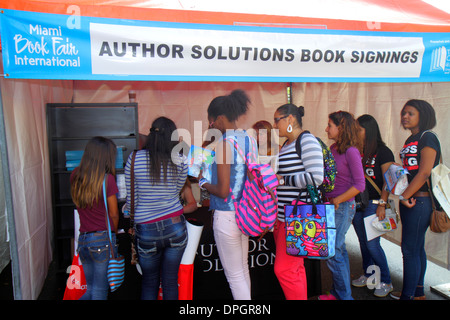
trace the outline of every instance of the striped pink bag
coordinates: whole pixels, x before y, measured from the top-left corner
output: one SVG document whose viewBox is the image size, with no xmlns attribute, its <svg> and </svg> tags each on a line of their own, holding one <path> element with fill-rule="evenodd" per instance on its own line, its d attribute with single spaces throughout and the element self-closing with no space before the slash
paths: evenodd
<svg viewBox="0 0 450 320">
<path fill-rule="evenodd" d="M 279 184 L 275 172 L 269 164 L 257 164 L 257 158 L 256 141 L 251 137 L 251 150 L 245 157 L 237 142 L 233 139 L 225 139 L 231 142 L 245 161 L 247 166 L 247 178 L 245 181 L 242 198 L 237 202 L 230 187 L 231 198 L 233 199 L 236 211 L 236 221 L 239 228 L 245 235 L 262 238 L 274 226 L 277 216 L 277 195 L 276 188 Z"/>
</svg>

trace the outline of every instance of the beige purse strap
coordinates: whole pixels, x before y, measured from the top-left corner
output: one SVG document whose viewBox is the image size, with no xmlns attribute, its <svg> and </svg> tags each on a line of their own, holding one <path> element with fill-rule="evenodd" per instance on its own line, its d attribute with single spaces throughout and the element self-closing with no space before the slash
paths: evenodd
<svg viewBox="0 0 450 320">
<path fill-rule="evenodd" d="M 432 205 L 432 209 L 435 210 L 436 210 L 435 201 L 434 203 L 434 198 L 431 187 L 430 178 L 428 178 L 427 181 L 428 190 L 430 195 Z M 439 146 L 440 144 L 440 143 L 439 139 L 437 135 L 434 131 L 429 130 L 425 130 L 427 131 L 424 131 L 419 139 L 427 132 L 429 132 L 435 135 L 439 142 Z M 443 161 L 442 154 L 442 150 L 440 150 L 440 159 L 439 161 L 442 165 Z"/>
<path fill-rule="evenodd" d="M 366 175 L 368 174 L 364 174 L 366 179 L 369 181 L 374 188 L 379 194 L 381 197 L 381 191 L 377 185 L 375 183 L 369 176 Z"/>
<path fill-rule="evenodd" d="M 379 194 L 381 198 L 381 190 L 379 188 L 371 178 L 365 174 L 365 178 L 369 181 L 376 191 L 379 193 Z M 387 203 L 386 208 L 391 208 L 391 207 L 389 203 Z M 395 211 L 396 213 L 396 210 Z"/>
</svg>

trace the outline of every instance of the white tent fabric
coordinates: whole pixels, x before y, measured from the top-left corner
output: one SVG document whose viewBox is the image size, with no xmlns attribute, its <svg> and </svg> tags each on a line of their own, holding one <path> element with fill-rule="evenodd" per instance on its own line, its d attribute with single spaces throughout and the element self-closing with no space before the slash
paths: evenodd
<svg viewBox="0 0 450 320">
<path fill-rule="evenodd" d="M 8 264 L 11 259 L 10 258 L 9 242 L 6 210 L 6 206 L 4 184 L 2 166 L 4 165 L 0 159 L 0 273 Z"/>
<path fill-rule="evenodd" d="M 301 17 L 308 18 L 337 19 L 383 23 L 414 23 L 427 25 L 437 25 L 436 15 L 431 18 L 430 14 L 436 14 L 437 11 L 450 12 L 450 5 L 442 1 L 436 0 L 411 1 L 402 3 L 402 1 L 387 1 L 381 0 L 377 1 L 363 0 L 318 0 L 314 1 L 306 0 L 281 0 L 274 2 L 270 0 L 246 0 L 244 6 L 241 0 L 216 1 L 204 0 L 110 0 L 106 1 L 97 1 L 96 5 L 146 8 L 212 12 L 240 13 L 249 14 L 266 14 L 290 17 L 298 17 L 300 11 Z M 448 25 L 448 21 L 440 21 L 442 25 Z M 419 7 L 421 11 L 413 10 Z"/>
<path fill-rule="evenodd" d="M 2 93 L 9 161 L 10 174 L 17 239 L 17 247 L 20 264 L 20 273 L 22 297 L 26 300 L 37 298 L 43 286 L 49 265 L 52 260 L 52 247 L 51 243 L 53 231 L 51 197 L 51 183 L 49 165 L 49 156 L 47 139 L 45 105 L 49 102 L 67 102 L 71 100 L 72 88 L 72 81 L 24 80 L 17 80 L 11 81 L 2 79 L 0 83 Z"/>
<path fill-rule="evenodd" d="M 290 16 L 298 16 L 299 11 L 303 17 L 350 20 L 405 23 L 409 23 L 414 20 L 416 23 L 431 24 L 437 22 L 426 17 L 425 12 L 414 14 L 400 10 L 396 7 L 389 8 L 372 1 L 348 0 L 321 0 L 317 1 L 303 0 L 281 0 L 277 1 L 275 6 L 273 0 L 247 0 L 244 7 L 241 0 L 232 0 L 221 2 L 198 0 L 166 0 L 162 1 L 146 1 L 154 8 L 159 8 L 185 10 L 192 10 L 218 12 L 228 12 L 258 14 L 267 14 L 269 11 L 271 15 Z M 444 11 L 450 8 L 440 5 L 435 1 L 424 1 Z"/>
</svg>

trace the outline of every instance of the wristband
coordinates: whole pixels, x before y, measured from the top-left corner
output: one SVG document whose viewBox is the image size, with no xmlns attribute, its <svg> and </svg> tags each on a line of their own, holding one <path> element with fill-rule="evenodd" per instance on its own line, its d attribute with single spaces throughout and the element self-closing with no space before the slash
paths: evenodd
<svg viewBox="0 0 450 320">
<path fill-rule="evenodd" d="M 406 201 L 409 200 L 405 198 L 401 195 L 399 195 L 399 200 L 402 201 Z"/>
<path fill-rule="evenodd" d="M 199 185 L 200 189 L 205 190 L 207 189 L 203 188 L 203 186 L 205 183 L 209 183 L 208 182 L 206 178 L 201 178 L 199 181 Z"/>
</svg>

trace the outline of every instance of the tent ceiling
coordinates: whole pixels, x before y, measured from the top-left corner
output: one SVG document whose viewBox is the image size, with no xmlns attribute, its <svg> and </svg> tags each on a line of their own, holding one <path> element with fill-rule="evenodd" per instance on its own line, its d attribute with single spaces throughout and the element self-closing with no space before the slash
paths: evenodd
<svg viewBox="0 0 450 320">
<path fill-rule="evenodd" d="M 411 0 L 407 1 L 391 0 L 318 0 L 314 1 L 306 0 L 281 0 L 277 1 L 267 0 L 246 0 L 244 7 L 241 0 L 216 1 L 202 0 L 177 0 L 143 1 L 135 0 L 127 1 L 113 0 L 111 1 L 96 1 L 96 5 L 120 6 L 185 10 L 255 14 L 264 14 L 312 18 L 386 22 L 401 23 L 419 22 L 425 24 L 434 24 L 440 20 L 446 25 L 449 21 L 449 15 L 434 5 L 436 1 Z M 92 1 L 82 1 L 87 5 Z"/>
<path fill-rule="evenodd" d="M 27 0 L 0 0 L 0 8 L 15 10 L 61 14 L 73 14 L 73 5 L 77 6 L 81 15 L 96 17 L 232 25 L 236 23 L 250 22 L 256 24 L 284 24 L 291 27 L 310 26 L 324 26 L 329 29 L 398 31 L 413 32 L 450 32 L 450 14 L 429 4 L 430 0 L 379 0 L 367 1 L 319 0 L 311 1 L 297 0 L 259 1 L 250 0 L 242 1 L 230 0 L 213 9 L 210 5 L 211 0 L 154 0 L 148 1 L 88 0 L 53 1 Z M 10 151 L 11 157 L 14 200 L 18 221 L 16 225 L 20 236 L 18 249 L 21 260 L 21 278 L 24 299 L 35 297 L 45 278 L 46 269 L 50 261 L 50 202 L 48 165 L 45 165 L 45 113 L 41 110 L 47 101 L 70 101 L 73 95 L 72 82 L 55 80 L 49 81 L 26 81 L 13 79 L 8 81 L 2 80 L 7 118 Z M 411 95 L 431 101 L 437 107 L 441 119 L 448 119 L 448 83 L 404 84 L 354 84 L 300 83 L 296 91 L 296 101 L 305 102 L 314 110 L 319 110 L 324 115 L 340 106 L 355 108 L 358 113 L 366 112 L 376 114 L 383 120 L 385 140 L 398 151 L 404 138 L 394 123 L 398 123 L 396 107 L 405 101 Z M 149 101 L 154 105 L 144 108 L 152 118 L 155 114 L 153 106 L 171 111 L 188 101 L 196 106 L 205 106 L 197 96 L 186 99 L 186 95 L 196 90 L 186 90 L 195 86 L 204 91 L 204 101 L 210 101 L 212 95 L 229 88 L 234 84 L 221 83 L 220 88 L 214 87 L 215 83 L 193 83 L 184 82 L 164 83 L 148 81 L 132 84 L 142 88 L 141 101 Z M 91 99 L 103 99 L 106 91 L 114 101 L 119 97 L 126 98 L 130 83 L 117 83 L 123 86 L 122 93 L 118 94 L 107 84 L 90 81 L 77 81 L 78 86 L 100 86 L 99 90 L 87 90 L 83 87 L 77 92 L 88 93 L 93 92 Z M 249 83 L 244 85 L 262 87 L 261 93 L 267 95 L 266 101 L 256 99 L 261 106 L 267 105 L 263 113 L 253 115 L 259 119 L 272 117 L 274 105 L 279 103 L 278 95 L 284 98 L 284 86 L 277 95 L 272 83 L 269 89 L 262 84 Z M 436 256 L 443 259 L 448 268 L 448 237 L 440 237 L 435 246 L 440 250 Z M 318 115 L 315 111 L 308 122 L 311 131 L 324 132 Z M 157 90 L 160 86 L 181 87 L 176 94 L 164 94 Z M 448 121 L 441 121 L 437 131 L 443 137 L 448 136 Z M 185 112 L 180 113 L 183 119 L 196 119 L 204 110 L 190 112 L 188 118 Z M 33 183 L 24 186 L 24 176 L 32 177 Z M 26 187 L 30 189 L 31 197 L 24 198 Z M 140 115 L 142 123 L 147 123 L 149 118 Z M 34 187 L 41 184 L 47 187 L 39 188 Z M 29 223 L 28 216 L 35 222 Z M 245 11 L 250 8 L 252 15 Z M 361 99 L 361 104 L 354 102 Z M 245 8 L 240 7 L 245 2 Z"/>
<path fill-rule="evenodd" d="M 442 1 L 432 0 L 287 0 L 246 0 L 244 6 L 242 0 L 214 1 L 204 0 L 77 0 L 0 0 L 0 8 L 9 9 L 67 14 L 69 7 L 74 5 L 80 7 L 80 15 L 116 18 L 125 18 L 139 20 L 171 21 L 182 22 L 230 24 L 239 23 L 281 23 L 292 26 L 307 25 L 324 25 L 329 29 L 339 29 L 362 30 L 373 29 L 374 22 L 383 24 L 374 28 L 386 31 L 433 31 L 437 32 L 450 29 L 450 10 L 442 5 Z"/>
</svg>

